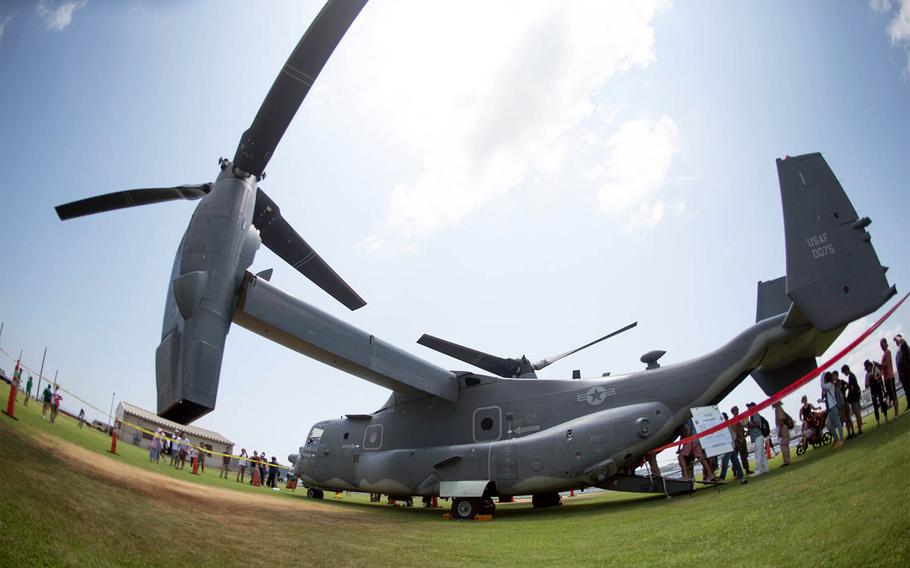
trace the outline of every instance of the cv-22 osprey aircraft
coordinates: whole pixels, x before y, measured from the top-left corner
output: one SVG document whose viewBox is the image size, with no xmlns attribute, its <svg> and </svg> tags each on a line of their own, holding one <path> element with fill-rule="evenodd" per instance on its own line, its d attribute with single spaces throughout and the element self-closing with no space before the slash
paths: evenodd
<svg viewBox="0 0 910 568">
<path fill-rule="evenodd" d="M 493 373 L 446 370 L 407 352 L 287 294 L 269 282 L 270 270 L 256 275 L 248 271 L 262 243 L 352 310 L 365 303 L 296 232 L 259 186 L 270 157 L 321 69 L 366 0 L 330 0 L 314 20 L 280 73 L 231 160 L 222 159 L 216 182 L 199 185 L 124 191 L 58 206 L 61 219 L 173 199 L 200 199 L 179 246 L 167 292 L 162 340 L 155 353 L 159 415 L 186 424 L 214 409 L 226 335 L 232 322 L 306 355 L 393 391 L 376 412 L 316 423 L 298 453 L 288 457 L 311 497 L 321 497 L 324 490 L 375 492 L 397 497 L 452 497 L 452 516 L 466 519 L 494 509 L 493 499 L 532 494 L 535 506 L 558 504 L 560 491 L 590 487 L 648 491 L 650 480 L 624 474 L 651 450 L 672 441 L 694 406 L 716 404 L 750 374 L 767 394 L 776 391 L 815 367 L 815 361 L 851 321 L 877 310 L 894 294 L 870 241 L 868 216 L 860 219 L 829 166 L 819 153 L 777 160 L 784 219 L 787 275 L 758 284 L 756 323 L 710 354 L 685 362 L 661 367 L 659 350 L 643 355 L 646 370 L 618 376 L 556 380 L 535 377 L 546 362 L 499 358 L 427 335 L 419 342 Z"/>
</svg>

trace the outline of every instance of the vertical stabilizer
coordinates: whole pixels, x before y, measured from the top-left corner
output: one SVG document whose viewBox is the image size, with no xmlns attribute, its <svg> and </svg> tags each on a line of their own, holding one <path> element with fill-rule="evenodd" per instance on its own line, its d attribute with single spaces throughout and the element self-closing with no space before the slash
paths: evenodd
<svg viewBox="0 0 910 568">
<path fill-rule="evenodd" d="M 786 294 L 817 329 L 828 332 L 876 310 L 897 292 L 888 285 L 883 268 L 871 243 L 871 235 L 864 229 L 872 222 L 866 217 L 860 219 L 837 179 L 820 153 L 777 159 L 785 227 L 787 276 L 786 281 Z"/>
</svg>

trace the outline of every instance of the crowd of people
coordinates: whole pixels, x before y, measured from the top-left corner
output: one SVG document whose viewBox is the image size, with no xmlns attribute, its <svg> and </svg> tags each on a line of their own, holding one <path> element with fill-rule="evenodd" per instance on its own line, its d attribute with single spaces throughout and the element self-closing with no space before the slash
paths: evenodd
<svg viewBox="0 0 910 568">
<path fill-rule="evenodd" d="M 889 421 L 888 412 L 892 411 L 894 417 L 898 416 L 899 408 L 896 380 L 900 380 L 908 408 L 910 406 L 910 349 L 902 335 L 898 334 L 893 339 L 896 351 L 893 356 L 886 337 L 880 340 L 882 354 L 879 361 L 864 360 L 865 378 L 864 389 L 848 365 L 843 365 L 840 370 L 825 371 L 821 379 L 821 395 L 818 401 L 823 406 L 815 407 L 804 394 L 799 414 L 800 434 L 798 446 L 825 444 L 825 429 L 832 439 L 834 448 L 841 448 L 847 440 L 863 435 L 862 392 L 869 391 L 876 424 Z M 682 480 L 694 480 L 694 466 L 697 461 L 703 469 L 703 480 L 709 483 L 725 479 L 729 466 L 735 478 L 742 483 L 747 483 L 747 476 L 757 476 L 769 472 L 768 460 L 774 451 L 770 424 L 759 412 L 745 420 L 737 422 L 728 427 L 732 441 L 732 450 L 720 456 L 720 475 L 716 474 L 718 458 L 706 456 L 698 440 L 681 445 L 677 454 Z M 784 410 L 781 401 L 774 403 L 774 419 L 783 467 L 790 465 L 791 433 L 796 427 L 795 420 Z M 754 449 L 754 469 L 750 467 L 747 435 Z M 681 428 L 680 434 L 683 439 L 694 430 L 690 422 Z M 734 405 L 730 411 L 735 418 L 741 411 Z M 652 472 L 657 470 L 655 462 L 651 466 Z M 746 406 L 750 408 L 756 404 L 751 402 Z M 723 413 L 724 421 L 730 418 Z"/>
<path fill-rule="evenodd" d="M 63 398 L 59 385 L 47 383 L 41 394 L 42 405 L 42 418 L 50 421 L 51 424 L 55 423 L 60 410 L 60 406 Z M 22 383 L 22 367 L 17 367 L 14 373 L 11 381 L 17 391 L 23 392 L 24 406 L 28 406 L 30 400 L 34 381 L 33 376 L 29 375 L 25 384 L 24 389 Z M 36 391 L 35 399 L 38 396 Z"/>
<path fill-rule="evenodd" d="M 254 451 L 251 457 L 244 447 L 237 456 L 226 454 L 222 455 L 219 479 L 229 479 L 232 463 L 236 462 L 235 482 L 244 483 L 247 479 L 247 471 L 250 470 L 248 483 L 252 485 L 262 485 L 269 488 L 277 488 L 280 477 L 280 465 L 274 455 L 268 461 L 265 452 Z M 211 457 L 212 453 L 205 448 L 192 443 L 184 432 L 176 432 L 173 436 L 158 427 L 152 438 L 149 448 L 149 461 L 160 463 L 162 455 L 170 457 L 170 466 L 183 471 L 188 461 L 191 465 L 195 459 L 200 470 L 205 473 L 205 457 Z"/>
</svg>

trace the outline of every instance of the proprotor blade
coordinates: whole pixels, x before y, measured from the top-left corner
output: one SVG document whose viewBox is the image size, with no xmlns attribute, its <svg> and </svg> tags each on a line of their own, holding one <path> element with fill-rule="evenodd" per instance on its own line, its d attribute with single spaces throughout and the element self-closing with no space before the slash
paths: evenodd
<svg viewBox="0 0 910 568">
<path fill-rule="evenodd" d="M 540 370 L 553 363 L 561 359 L 598 343 L 609 338 L 624 332 L 637 326 L 637 321 L 630 324 L 577 348 L 549 358 L 546 358 L 532 365 L 535 370 Z"/>
<path fill-rule="evenodd" d="M 318 75 L 349 27 L 365 4 L 367 0 L 329 0 L 312 23 L 285 64 L 268 93 L 250 127 L 243 135 L 234 158 L 234 164 L 238 169 L 260 177 L 285 131 Z"/>
<path fill-rule="evenodd" d="M 60 220 L 66 220 L 77 217 L 131 207 L 180 199 L 193 200 L 202 198 L 210 191 L 211 183 L 196 185 L 186 185 L 168 188 L 150 188 L 129 190 L 100 195 L 61 205 L 55 207 Z"/>
<path fill-rule="evenodd" d="M 417 343 L 487 371 L 501 377 L 511 377 L 516 376 L 519 370 L 520 361 L 511 358 L 507 359 L 492 355 L 445 340 L 436 337 L 425 333 L 418 339 Z"/>
<path fill-rule="evenodd" d="M 253 223 L 259 230 L 263 244 L 322 289 L 351 310 L 355 310 L 367 304 L 305 241 L 281 215 L 279 207 L 260 188 L 257 192 Z"/>
</svg>

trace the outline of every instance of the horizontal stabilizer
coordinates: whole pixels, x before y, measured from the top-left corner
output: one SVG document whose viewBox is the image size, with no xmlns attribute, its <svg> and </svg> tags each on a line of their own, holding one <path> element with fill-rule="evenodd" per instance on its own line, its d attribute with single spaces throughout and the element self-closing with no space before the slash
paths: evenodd
<svg viewBox="0 0 910 568">
<path fill-rule="evenodd" d="M 458 388 L 454 374 L 410 354 L 328 314 L 292 296 L 272 285 L 248 273 L 241 288 L 239 305 L 234 313 L 234 322 L 264 337 L 331 366 L 397 392 L 433 395 L 452 401 L 458 400 Z"/>
</svg>

